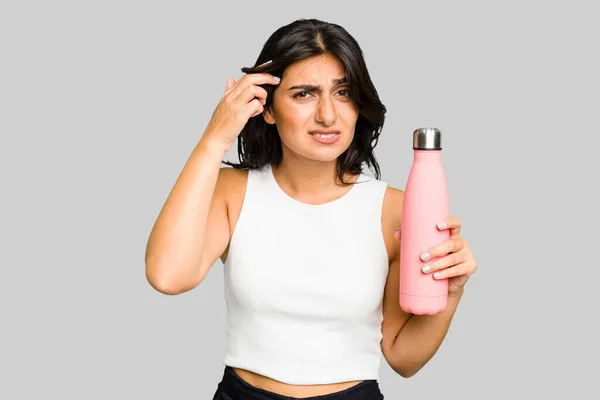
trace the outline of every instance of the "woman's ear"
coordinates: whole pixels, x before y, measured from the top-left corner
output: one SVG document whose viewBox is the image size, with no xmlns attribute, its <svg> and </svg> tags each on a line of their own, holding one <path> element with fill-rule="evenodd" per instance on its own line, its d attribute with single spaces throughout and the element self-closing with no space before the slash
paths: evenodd
<svg viewBox="0 0 600 400">
<path fill-rule="evenodd" d="M 262 114 L 264 119 L 267 124 L 271 124 L 271 125 L 275 124 L 275 120 L 270 107 L 268 108 L 264 108 L 263 112 Z"/>
</svg>

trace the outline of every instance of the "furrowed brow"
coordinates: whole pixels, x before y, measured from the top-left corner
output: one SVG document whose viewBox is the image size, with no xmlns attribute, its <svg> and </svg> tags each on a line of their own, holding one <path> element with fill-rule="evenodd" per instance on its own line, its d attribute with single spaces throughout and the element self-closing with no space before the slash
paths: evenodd
<svg viewBox="0 0 600 400">
<path fill-rule="evenodd" d="M 318 85 L 314 85 L 302 84 L 300 85 L 296 85 L 289 88 L 287 89 L 289 90 L 293 90 L 300 89 L 308 91 L 318 91 L 322 90 L 322 86 Z M 338 85 L 343 84 L 348 82 L 347 77 L 342 77 L 344 78 L 337 79 L 333 79 L 332 82 L 336 85 Z"/>
</svg>

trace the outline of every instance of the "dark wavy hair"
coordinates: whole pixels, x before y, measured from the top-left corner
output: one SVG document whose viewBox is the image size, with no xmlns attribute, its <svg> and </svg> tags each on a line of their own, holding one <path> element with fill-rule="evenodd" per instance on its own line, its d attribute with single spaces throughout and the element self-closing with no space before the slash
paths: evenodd
<svg viewBox="0 0 600 400">
<path fill-rule="evenodd" d="M 351 184 L 344 181 L 345 174 L 349 172 L 355 175 L 363 171 L 363 163 L 373 170 L 376 180 L 381 178 L 380 168 L 373 151 L 378 141 L 385 118 L 386 108 L 381 101 L 369 75 L 361 48 L 355 39 L 342 27 L 336 24 L 314 19 L 299 19 L 276 30 L 266 42 L 253 67 L 243 67 L 241 71 L 248 74 L 264 72 L 281 77 L 288 66 L 307 57 L 329 53 L 338 57 L 343 65 L 348 82 L 350 98 L 357 107 L 359 115 L 356 122 L 354 138 L 348 149 L 338 157 L 336 171 L 338 178 L 343 185 Z M 266 164 L 279 165 L 282 158 L 282 147 L 276 124 L 270 125 L 262 117 L 258 116 L 249 120 L 238 137 L 237 151 L 240 163 L 234 163 L 227 161 L 222 162 L 237 169 L 262 169 Z M 276 85 L 261 85 L 267 92 L 265 109 L 273 105 L 273 93 Z M 260 65 L 270 60 L 273 62 L 261 68 Z"/>
</svg>

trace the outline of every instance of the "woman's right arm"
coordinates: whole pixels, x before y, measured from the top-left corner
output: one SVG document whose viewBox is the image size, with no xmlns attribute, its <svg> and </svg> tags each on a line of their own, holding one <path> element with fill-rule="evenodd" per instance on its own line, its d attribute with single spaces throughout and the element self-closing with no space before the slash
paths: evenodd
<svg viewBox="0 0 600 400">
<path fill-rule="evenodd" d="M 150 233 L 145 253 L 146 278 L 153 288 L 163 293 L 174 295 L 189 291 L 201 283 L 210 268 L 223 253 L 229 242 L 229 224 L 225 199 L 225 182 L 228 168 L 220 167 L 225 154 L 235 141 L 248 120 L 261 114 L 266 100 L 267 92 L 259 84 L 278 84 L 278 80 L 266 73 L 248 74 L 236 82 L 229 77 L 227 88 L 212 117 L 201 139 L 191 154 L 169 195 Z"/>
<path fill-rule="evenodd" d="M 202 261 L 205 248 L 207 232 L 210 232 L 212 249 L 208 249 L 210 253 L 224 252 L 229 240 L 228 221 L 225 200 L 221 189 L 222 183 L 221 163 L 224 154 L 216 143 L 201 140 L 193 151 L 165 203 L 152 229 L 147 245 L 145 258 L 146 266 L 146 277 L 151 286 L 162 293 L 174 295 L 191 290 L 201 282 L 216 259 L 208 265 Z"/>
</svg>

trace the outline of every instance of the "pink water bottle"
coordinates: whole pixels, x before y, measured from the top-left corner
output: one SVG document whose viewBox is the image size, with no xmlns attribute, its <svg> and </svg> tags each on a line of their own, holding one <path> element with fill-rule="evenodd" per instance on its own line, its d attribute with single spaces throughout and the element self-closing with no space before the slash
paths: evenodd
<svg viewBox="0 0 600 400">
<path fill-rule="evenodd" d="M 447 279 L 438 280 L 433 278 L 433 273 L 423 273 L 422 268 L 425 264 L 433 262 L 435 258 L 422 261 L 420 256 L 422 252 L 448 239 L 450 234 L 448 230 L 439 231 L 436 224 L 449 216 L 449 205 L 446 182 L 441 161 L 441 131 L 434 128 L 421 128 L 414 131 L 413 136 L 414 161 L 406 184 L 401 224 L 400 251 L 400 289 L 399 300 L 401 308 L 407 313 L 433 315 L 441 312 L 446 308 L 448 284 Z"/>
</svg>

